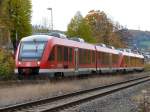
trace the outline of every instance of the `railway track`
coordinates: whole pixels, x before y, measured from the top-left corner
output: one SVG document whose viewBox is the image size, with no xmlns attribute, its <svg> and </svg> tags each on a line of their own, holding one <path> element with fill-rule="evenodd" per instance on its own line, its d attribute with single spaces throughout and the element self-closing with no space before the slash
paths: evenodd
<svg viewBox="0 0 150 112">
<path fill-rule="evenodd" d="M 143 76 L 145 77 L 136 78 L 131 80 L 115 83 L 108 85 L 94 88 L 86 90 L 84 90 L 67 94 L 60 96 L 49 98 L 42 99 L 37 101 L 34 101 L 26 103 L 14 105 L 8 107 L 0 108 L 0 112 L 20 112 L 47 112 L 58 111 L 62 109 L 68 108 L 72 106 L 77 105 L 81 103 L 89 101 L 100 97 L 108 95 L 113 93 L 130 87 L 146 82 L 150 81 L 150 76 Z"/>
</svg>

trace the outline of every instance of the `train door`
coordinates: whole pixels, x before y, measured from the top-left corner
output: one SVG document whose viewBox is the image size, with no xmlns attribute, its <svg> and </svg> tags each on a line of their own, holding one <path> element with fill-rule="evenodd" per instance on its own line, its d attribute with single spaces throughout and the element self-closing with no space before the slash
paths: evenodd
<svg viewBox="0 0 150 112">
<path fill-rule="evenodd" d="M 78 48 L 75 48 L 74 52 L 74 56 L 75 68 L 75 73 L 79 72 L 78 71 Z"/>
</svg>

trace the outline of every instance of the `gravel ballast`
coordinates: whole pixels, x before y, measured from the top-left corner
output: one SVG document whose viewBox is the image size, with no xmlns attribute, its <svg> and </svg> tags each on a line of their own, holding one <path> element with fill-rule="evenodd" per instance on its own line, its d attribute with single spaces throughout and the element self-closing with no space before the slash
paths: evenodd
<svg viewBox="0 0 150 112">
<path fill-rule="evenodd" d="M 65 110 L 60 111 L 62 112 L 139 112 L 140 108 L 139 110 L 139 105 L 137 101 L 135 100 L 135 96 L 140 95 L 138 94 L 142 94 L 142 91 L 145 89 L 150 88 L 150 82 L 146 83 L 143 84 L 139 85 L 138 85 L 134 87 L 129 88 L 125 90 L 123 90 L 119 92 L 117 92 L 111 95 L 96 99 L 89 102 L 78 105 Z"/>
</svg>

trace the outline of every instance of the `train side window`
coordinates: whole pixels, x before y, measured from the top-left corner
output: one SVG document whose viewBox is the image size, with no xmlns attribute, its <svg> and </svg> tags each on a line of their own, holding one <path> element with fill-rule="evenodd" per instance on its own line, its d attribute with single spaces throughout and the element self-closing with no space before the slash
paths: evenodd
<svg viewBox="0 0 150 112">
<path fill-rule="evenodd" d="M 95 53 L 96 52 L 92 51 L 92 62 L 94 65 L 95 61 Z"/>
<path fill-rule="evenodd" d="M 115 54 L 112 54 L 112 64 L 115 64 Z"/>
<path fill-rule="evenodd" d="M 87 51 L 85 50 L 83 50 L 84 54 L 83 55 L 83 64 L 86 64 L 87 62 Z"/>
<path fill-rule="evenodd" d="M 101 60 L 102 64 L 105 64 L 105 61 L 107 57 L 105 57 L 105 53 L 103 51 L 101 54 Z"/>
<path fill-rule="evenodd" d="M 83 54 L 83 50 L 81 49 L 79 49 L 79 64 L 83 64 L 83 58 L 82 60 L 83 55 L 81 54 Z"/>
<path fill-rule="evenodd" d="M 87 64 L 90 64 L 91 62 L 91 54 L 90 50 L 87 50 Z"/>
<path fill-rule="evenodd" d="M 57 58 L 58 62 L 62 62 L 63 58 L 62 54 L 63 48 L 62 46 L 58 46 L 57 49 Z"/>
<path fill-rule="evenodd" d="M 103 64 L 104 64 L 103 52 L 101 52 L 100 55 L 100 63 Z"/>
<path fill-rule="evenodd" d="M 98 64 L 102 64 L 102 52 L 98 52 Z"/>
<path fill-rule="evenodd" d="M 72 48 L 69 48 L 69 62 L 72 62 Z"/>
<path fill-rule="evenodd" d="M 103 53 L 104 64 L 107 65 L 107 61 L 109 61 L 107 54 L 108 53 Z"/>
<path fill-rule="evenodd" d="M 66 47 L 64 47 L 64 61 L 68 61 L 68 48 Z"/>
<path fill-rule="evenodd" d="M 110 60 L 109 59 L 109 53 L 104 53 L 103 51 L 102 55 L 103 63 L 104 65 L 108 65 Z"/>
<path fill-rule="evenodd" d="M 55 59 L 55 47 L 53 47 L 51 52 L 50 53 L 49 57 L 49 61 L 54 61 Z"/>
</svg>

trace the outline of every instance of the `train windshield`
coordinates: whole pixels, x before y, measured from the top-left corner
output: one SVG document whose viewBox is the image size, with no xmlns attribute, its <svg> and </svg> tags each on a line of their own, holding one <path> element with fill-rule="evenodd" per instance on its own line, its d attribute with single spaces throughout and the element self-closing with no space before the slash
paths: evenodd
<svg viewBox="0 0 150 112">
<path fill-rule="evenodd" d="M 20 49 L 19 58 L 21 60 L 40 60 L 42 56 L 46 43 L 47 42 L 35 42 L 31 41 L 33 42 L 22 42 L 21 45 Z"/>
</svg>

